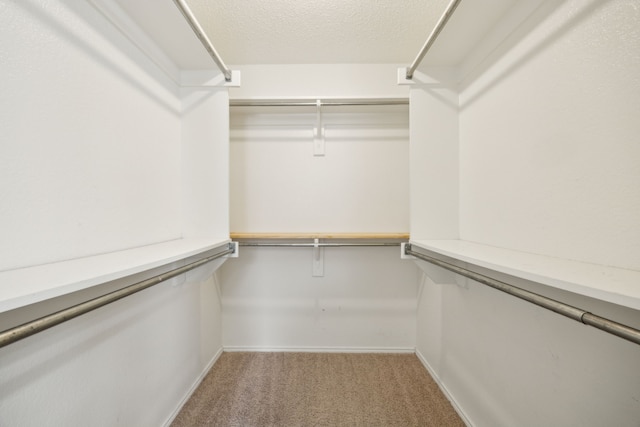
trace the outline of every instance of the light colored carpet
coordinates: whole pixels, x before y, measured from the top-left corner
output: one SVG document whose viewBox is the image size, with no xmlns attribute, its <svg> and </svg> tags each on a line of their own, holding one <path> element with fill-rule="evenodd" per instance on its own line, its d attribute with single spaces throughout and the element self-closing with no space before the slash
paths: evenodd
<svg viewBox="0 0 640 427">
<path fill-rule="evenodd" d="M 193 426 L 368 426 L 464 426 L 464 424 L 415 355 L 411 354 L 279 353 L 232 353 L 222 355 L 174 421 L 172 427 Z"/>
</svg>

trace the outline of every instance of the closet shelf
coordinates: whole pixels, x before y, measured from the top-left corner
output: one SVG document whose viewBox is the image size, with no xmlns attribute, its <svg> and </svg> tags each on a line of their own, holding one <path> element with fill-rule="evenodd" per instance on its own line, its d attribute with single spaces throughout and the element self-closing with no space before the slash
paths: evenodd
<svg viewBox="0 0 640 427">
<path fill-rule="evenodd" d="M 88 288 L 184 259 L 203 253 L 225 244 L 230 240 L 218 240 L 199 238 L 180 239 L 109 253 L 0 272 L 0 313 Z"/>
<path fill-rule="evenodd" d="M 411 243 L 416 247 L 484 268 L 590 297 L 635 309 L 640 311 L 640 271 L 613 267 L 564 259 L 528 253 L 460 240 L 412 240 Z"/>
<path fill-rule="evenodd" d="M 309 232 L 293 233 L 279 232 L 259 233 L 237 232 L 231 232 L 230 236 L 232 240 L 257 240 L 261 239 L 278 240 L 316 239 L 349 240 L 409 240 L 409 233 L 329 233 L 325 232 L 319 233 Z"/>
</svg>

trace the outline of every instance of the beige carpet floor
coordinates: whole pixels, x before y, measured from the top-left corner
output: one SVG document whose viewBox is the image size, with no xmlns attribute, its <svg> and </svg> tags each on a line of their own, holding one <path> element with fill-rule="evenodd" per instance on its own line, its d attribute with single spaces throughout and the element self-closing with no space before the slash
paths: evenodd
<svg viewBox="0 0 640 427">
<path fill-rule="evenodd" d="M 174 421 L 172 427 L 195 426 L 433 426 L 464 426 L 463 422 L 415 355 L 409 354 L 278 353 L 240 353 L 230 352 L 222 355 Z"/>
</svg>

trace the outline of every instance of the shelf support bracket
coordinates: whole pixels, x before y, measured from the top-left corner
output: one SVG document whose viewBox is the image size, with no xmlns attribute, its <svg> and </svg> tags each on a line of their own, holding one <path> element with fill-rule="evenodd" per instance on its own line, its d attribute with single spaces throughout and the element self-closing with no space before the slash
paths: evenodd
<svg viewBox="0 0 640 427">
<path fill-rule="evenodd" d="M 319 239 L 315 237 L 314 242 L 313 252 L 312 269 L 312 277 L 324 277 L 324 248 L 319 246 Z"/>
<path fill-rule="evenodd" d="M 313 146 L 314 156 L 320 157 L 325 155 L 325 131 L 324 127 L 322 123 L 322 102 L 318 99 L 316 102 L 317 111 L 316 120 L 316 125 L 314 129 L 313 136 Z"/>
</svg>

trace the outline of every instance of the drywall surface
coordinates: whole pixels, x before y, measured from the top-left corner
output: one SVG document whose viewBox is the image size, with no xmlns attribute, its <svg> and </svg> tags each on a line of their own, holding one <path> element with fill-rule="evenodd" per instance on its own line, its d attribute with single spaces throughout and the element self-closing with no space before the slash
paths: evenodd
<svg viewBox="0 0 640 427">
<path fill-rule="evenodd" d="M 231 108 L 231 231 L 238 232 L 407 232 L 409 227 L 409 195 L 408 108 L 404 106 L 325 107 L 318 112 L 315 107 L 273 107 Z M 243 87 L 230 89 L 231 98 L 345 98 L 408 97 L 408 88 L 396 84 L 396 69 L 389 65 L 285 65 L 242 66 Z M 314 147 L 317 140 L 323 140 L 322 156 Z"/>
<path fill-rule="evenodd" d="M 458 239 L 459 188 L 458 147 L 458 93 L 451 88 L 451 71 L 436 69 L 416 73 L 410 88 L 411 111 L 410 122 L 410 222 L 411 238 L 415 240 L 426 239 Z"/>
<path fill-rule="evenodd" d="M 572 320 L 434 266 L 418 262 L 429 273 L 423 276 L 417 314 L 417 353 L 450 396 L 471 426 L 530 426 L 551 425 L 574 426 L 636 426 L 640 417 L 640 346 Z M 580 297 L 542 292 L 539 286 L 510 278 L 509 283 L 582 307 L 635 327 L 640 327 L 639 312 Z"/>
<path fill-rule="evenodd" d="M 325 156 L 314 156 L 314 130 L 318 125 L 317 111 L 313 107 L 231 108 L 231 230 L 235 232 L 378 232 L 407 232 L 409 224 L 409 183 L 408 111 L 407 107 L 322 107 L 320 120 L 324 131 Z M 240 257 L 229 261 L 220 272 L 223 300 L 223 341 L 225 349 L 262 349 L 340 351 L 411 351 L 415 344 L 416 267 L 411 262 L 401 261 L 399 248 L 324 248 L 323 276 L 313 277 L 314 250 L 310 248 L 241 248 Z M 262 66 L 239 66 L 243 79 L 243 87 L 230 89 L 231 98 L 360 97 L 408 97 L 408 87 L 396 85 L 396 67 L 388 65 L 316 65 Z"/>
<path fill-rule="evenodd" d="M 182 106 L 182 149 L 181 153 L 182 179 L 182 237 L 207 237 L 222 241 L 229 238 L 229 100 L 227 88 L 205 87 L 181 88 Z"/>
<path fill-rule="evenodd" d="M 176 84 L 88 2 L 35 0 L 31 1 L 0 1 L 0 50 L 2 54 L 0 113 L 0 199 L 0 270 L 33 265 L 103 253 L 180 238 L 183 232 L 183 207 L 196 209 L 194 193 L 183 194 L 182 185 L 196 181 L 181 173 L 191 165 L 183 163 L 182 144 L 194 141 L 195 149 L 187 151 L 190 157 L 218 155 L 219 151 L 200 145 L 198 137 L 228 144 L 226 127 L 213 139 L 214 127 L 227 120 L 194 114 L 189 117 L 187 137 L 182 134 L 182 101 Z M 221 349 L 220 305 L 210 264 L 36 335 L 0 349 L 0 425 L 40 426 L 47 425 L 158 426 L 167 422 Z M 0 318 L 0 330 L 44 314 L 39 311 L 50 306 L 68 307 L 77 295 L 6 313 Z M 217 207 L 215 233 L 194 220 L 189 237 L 210 237 L 224 228 L 226 240 L 226 190 Z M 228 107 L 216 111 L 205 95 L 201 108 L 226 116 Z M 221 185 L 198 190 L 213 198 Z M 204 199 L 203 216 L 212 213 L 210 199 Z M 226 102 L 226 94 L 212 96 L 216 106 Z M 0 286 L 20 286 L 20 283 L 4 283 Z M 225 168 L 228 156 L 221 156 Z"/>
<path fill-rule="evenodd" d="M 237 350 L 366 351 L 412 351 L 415 346 L 415 315 L 418 270 L 412 261 L 400 260 L 399 247 L 352 248 L 324 248 L 324 276 L 312 277 L 313 248 L 259 248 L 241 247 L 240 258 L 228 260 L 219 270 L 222 293 L 223 344 L 226 349 Z"/>
<path fill-rule="evenodd" d="M 460 96 L 460 234 L 462 239 L 507 248 L 582 261 L 640 270 L 640 153 L 638 112 L 640 107 L 640 10 L 636 1 L 611 1 L 567 1 L 556 7 L 535 25 L 524 22 L 533 29 L 525 34 L 516 34 L 501 45 L 481 73 L 470 76 Z"/>
<path fill-rule="evenodd" d="M 232 108 L 231 131 L 231 192 L 230 196 L 231 228 L 232 232 L 317 232 L 334 233 L 343 232 L 372 233 L 408 232 L 409 228 L 409 151 L 408 106 L 377 106 L 351 107 L 323 107 L 321 113 L 321 122 L 324 156 L 314 156 L 314 132 L 318 125 L 316 107 Z"/>
<path fill-rule="evenodd" d="M 640 12 L 635 1 L 547 1 L 496 47 L 488 58 L 465 77 L 460 95 L 459 136 L 459 222 L 461 239 L 511 249 L 638 270 L 640 257 L 640 156 L 638 111 L 640 95 Z M 640 415 L 640 346 L 633 344 L 443 270 L 418 262 L 425 272 L 417 313 L 417 351 L 472 426 L 604 425 L 637 426 Z M 639 328 L 637 311 L 498 275 L 497 278 Z M 411 112 L 421 114 L 427 120 L 427 110 Z"/>
<path fill-rule="evenodd" d="M 169 419 L 199 378 L 213 362 L 221 348 L 219 299 L 210 271 L 193 270 L 180 285 L 166 282 L 36 335 L 0 349 L 0 426 L 23 426 L 64 425 L 69 426 L 160 426 Z"/>
<path fill-rule="evenodd" d="M 177 88 L 95 10 L 87 2 L 3 1 L 2 5 L 0 49 L 3 53 L 0 106 L 2 144 L 0 148 L 0 233 L 3 237 L 0 246 L 0 271 L 124 249 L 179 238 L 181 233 L 180 204 L 167 202 L 180 199 L 181 184 L 180 143 L 180 101 L 176 94 Z"/>
</svg>

